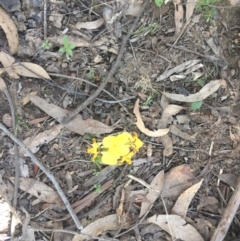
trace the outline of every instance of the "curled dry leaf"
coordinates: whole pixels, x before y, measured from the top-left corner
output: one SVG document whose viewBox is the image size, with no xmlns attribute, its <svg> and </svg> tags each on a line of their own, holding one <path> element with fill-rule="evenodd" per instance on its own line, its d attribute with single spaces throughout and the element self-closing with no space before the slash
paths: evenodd
<svg viewBox="0 0 240 241">
<path fill-rule="evenodd" d="M 134 113 L 137 119 L 137 120 L 136 124 L 140 131 L 146 135 L 149 136 L 154 137 L 158 137 L 166 135 L 169 131 L 169 128 L 165 129 L 159 129 L 156 131 L 151 131 L 145 127 L 145 126 L 142 120 L 139 109 L 139 99 L 138 99 L 135 104 L 134 109 Z"/>
<path fill-rule="evenodd" d="M 176 214 L 180 216 L 184 219 L 185 219 L 188 209 L 189 206 L 196 193 L 199 189 L 200 188 L 203 181 L 203 178 L 201 181 L 194 185 L 189 188 L 182 193 L 178 198 L 173 208 L 172 209 L 171 214 Z"/>
<path fill-rule="evenodd" d="M 159 196 L 161 192 L 163 186 L 164 178 L 164 171 L 160 171 L 154 178 L 151 183 L 150 186 L 151 188 L 146 196 L 147 201 L 143 201 L 141 206 L 140 215 L 139 213 L 139 218 L 143 216 L 149 209 L 150 207 L 156 200 Z"/>
<path fill-rule="evenodd" d="M 193 103 L 191 102 L 201 101 L 205 99 L 212 94 L 218 90 L 221 85 L 223 81 L 224 80 L 216 80 L 212 81 L 206 85 L 197 93 L 188 95 L 189 96 L 185 96 L 181 94 L 173 94 L 165 92 L 163 92 L 163 96 L 164 95 L 170 99 L 177 101 L 184 102 L 188 102 Z"/>
<path fill-rule="evenodd" d="M 28 77 L 39 78 L 51 79 L 47 72 L 40 66 L 36 64 L 25 62 L 21 62 L 19 63 L 14 63 L 12 66 L 13 70 L 18 74 L 22 76 Z"/>
<path fill-rule="evenodd" d="M 146 220 L 150 223 L 154 223 L 159 226 L 165 231 L 169 233 L 172 237 L 172 240 L 176 240 L 193 241 L 193 240 L 200 241 L 204 241 L 200 234 L 198 232 L 194 227 L 189 224 L 187 224 L 185 220 L 181 217 L 177 215 L 155 215 Z"/>
<path fill-rule="evenodd" d="M 76 28 L 80 30 L 81 28 L 88 29 L 96 29 L 100 27 L 104 22 L 104 19 L 102 18 L 99 19 L 95 21 L 87 22 L 79 22 L 76 24 Z"/>
<path fill-rule="evenodd" d="M 17 54 L 18 50 L 19 43 L 19 39 L 17 30 L 16 26 L 10 16 L 0 7 L 0 25 L 5 33 L 8 41 L 9 47 L 11 54 Z"/>
<path fill-rule="evenodd" d="M 62 207 L 64 205 L 58 193 L 48 186 L 42 182 L 38 181 L 34 179 L 28 178 L 23 178 L 23 177 L 19 179 L 19 188 L 24 191 L 25 191 L 39 199 L 47 203 L 56 204 Z M 14 177 L 10 177 L 10 179 L 14 184 Z"/>
<path fill-rule="evenodd" d="M 82 230 L 81 231 L 82 233 L 87 234 L 93 236 L 97 236 L 108 230 L 117 230 L 119 227 L 117 220 L 117 216 L 118 215 L 114 214 L 112 215 L 111 215 L 98 219 L 92 223 L 90 224 Z M 77 236 L 76 234 L 72 240 L 73 241 L 81 241 L 86 240 L 86 236 L 85 236 L 82 234 L 78 234 Z"/>
<path fill-rule="evenodd" d="M 91 133 L 97 135 L 108 133 L 112 132 L 114 129 L 114 127 L 108 126 L 98 121 L 91 119 L 83 120 L 81 116 L 82 115 L 77 115 L 77 116 L 67 123 L 63 125 L 70 130 L 81 135 L 83 135 L 86 133 Z M 54 118 L 59 122 L 61 123 L 63 117 L 69 113 L 68 111 L 57 106 L 53 104 L 50 104 L 45 100 L 37 96 L 29 96 L 29 99 L 37 106 L 46 113 Z"/>
</svg>

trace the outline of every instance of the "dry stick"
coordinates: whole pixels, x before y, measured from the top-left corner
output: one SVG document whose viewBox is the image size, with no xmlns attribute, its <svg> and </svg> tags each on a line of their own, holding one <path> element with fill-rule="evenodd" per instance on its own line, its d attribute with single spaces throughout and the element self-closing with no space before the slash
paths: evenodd
<svg viewBox="0 0 240 241">
<path fill-rule="evenodd" d="M 128 32 L 126 36 L 123 38 L 122 43 L 120 48 L 119 53 L 115 62 L 112 66 L 107 76 L 107 77 L 93 94 L 85 101 L 73 111 L 62 119 L 62 123 L 65 124 L 67 123 L 81 111 L 89 105 L 102 91 L 106 85 L 115 73 L 119 65 L 124 52 L 125 46 L 132 33 L 138 22 L 148 2 L 149 1 L 145 1 L 139 13 L 131 27 Z"/>
<path fill-rule="evenodd" d="M 47 176 L 53 184 L 55 187 L 58 193 L 62 199 L 72 218 L 75 223 L 76 227 L 80 230 L 84 229 L 83 228 L 79 220 L 73 210 L 71 205 L 65 195 L 55 178 L 48 170 L 34 155 L 25 145 L 12 134 L 1 124 L 0 125 L 0 129 L 7 135 L 18 145 L 29 155 L 31 159 L 35 164 L 39 166 L 39 167 Z"/>
<path fill-rule="evenodd" d="M 47 1 L 49 0 L 44 0 L 44 40 L 48 39 L 47 38 Z"/>
<path fill-rule="evenodd" d="M 234 192 L 231 197 L 229 202 L 217 227 L 211 239 L 211 241 L 220 241 L 224 240 L 225 237 L 229 228 L 236 213 L 240 204 L 240 178 L 238 178 L 237 181 L 237 185 Z"/>
<path fill-rule="evenodd" d="M 19 162 L 19 152 L 18 147 L 16 143 L 14 143 L 14 150 L 15 158 L 14 156 L 15 162 L 14 161 L 15 170 L 14 189 L 13 203 L 13 207 L 16 211 L 17 203 L 17 199 L 19 183 L 19 175 L 20 171 Z M 14 136 L 16 136 L 16 122 L 14 105 L 10 94 L 3 79 L 1 77 L 0 79 L 0 90 L 3 91 L 8 101 L 10 107 L 12 119 L 12 125 Z M 11 239 L 13 239 L 15 231 L 15 227 L 13 227 L 13 223 L 12 221 L 11 228 Z"/>
</svg>

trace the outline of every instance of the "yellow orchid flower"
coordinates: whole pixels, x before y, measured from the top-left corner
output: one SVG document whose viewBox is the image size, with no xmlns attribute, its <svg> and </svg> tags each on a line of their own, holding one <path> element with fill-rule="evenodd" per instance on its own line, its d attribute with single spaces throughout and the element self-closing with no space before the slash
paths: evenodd
<svg viewBox="0 0 240 241">
<path fill-rule="evenodd" d="M 97 165 L 101 163 L 101 164 L 110 165 L 121 165 L 125 162 L 129 164 L 133 163 L 132 162 L 131 159 L 139 150 L 143 145 L 143 142 L 138 138 L 136 133 L 131 134 L 127 132 L 124 132 L 120 134 L 115 136 L 108 136 L 104 138 L 103 137 L 102 143 L 98 143 L 94 138 L 93 141 L 92 147 L 88 148 L 87 151 L 88 153 L 93 155 L 92 159 Z"/>
<path fill-rule="evenodd" d="M 93 155 L 92 160 L 94 161 L 97 157 L 99 153 L 99 149 L 100 145 L 101 144 L 97 143 L 96 139 L 93 139 L 93 142 L 92 147 L 88 148 L 87 151 L 88 153 Z"/>
</svg>

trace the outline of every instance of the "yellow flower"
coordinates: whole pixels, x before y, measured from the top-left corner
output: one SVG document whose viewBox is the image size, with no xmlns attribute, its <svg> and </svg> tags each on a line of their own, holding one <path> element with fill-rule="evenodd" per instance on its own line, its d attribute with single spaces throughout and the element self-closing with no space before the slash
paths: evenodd
<svg viewBox="0 0 240 241">
<path fill-rule="evenodd" d="M 134 155 L 135 155 L 136 151 L 134 149 L 131 153 L 130 151 L 126 156 L 123 156 L 119 162 L 119 165 L 121 165 L 125 162 L 130 165 L 131 163 L 132 165 L 132 160 L 131 160 Z"/>
<path fill-rule="evenodd" d="M 123 133 L 122 133 L 117 136 L 108 136 L 103 139 L 102 144 L 102 148 L 104 149 L 106 148 L 108 152 L 113 153 L 120 156 L 124 156 L 128 154 L 130 150 L 130 142 L 132 137 L 130 133 L 125 132 Z"/>
<path fill-rule="evenodd" d="M 107 151 L 102 153 L 101 164 L 110 165 L 117 165 L 118 163 L 119 155 L 115 153 Z"/>
<path fill-rule="evenodd" d="M 133 147 L 135 151 L 136 149 L 136 152 L 142 147 L 144 143 L 138 138 L 136 133 L 134 132 L 132 135 L 133 143 Z"/>
<path fill-rule="evenodd" d="M 99 149 L 100 145 L 101 144 L 97 143 L 96 139 L 93 139 L 93 142 L 92 147 L 88 148 L 87 151 L 89 154 L 93 154 L 92 160 L 94 161 L 97 157 L 99 153 Z"/>
</svg>

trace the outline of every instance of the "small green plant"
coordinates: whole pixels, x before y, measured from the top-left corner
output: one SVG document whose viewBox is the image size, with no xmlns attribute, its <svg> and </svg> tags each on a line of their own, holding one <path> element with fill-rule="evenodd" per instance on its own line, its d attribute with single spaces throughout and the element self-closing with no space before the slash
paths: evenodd
<svg viewBox="0 0 240 241">
<path fill-rule="evenodd" d="M 216 11 L 216 8 L 213 6 L 209 6 L 212 5 L 213 5 L 219 2 L 221 0 L 199 0 L 196 6 L 196 10 L 198 10 L 205 18 L 206 22 L 209 22 L 213 17 Z"/>
<path fill-rule="evenodd" d="M 202 101 L 198 101 L 191 103 L 191 110 L 195 111 L 196 110 L 200 109 L 202 105 Z"/>
<path fill-rule="evenodd" d="M 94 184 L 95 191 L 98 193 L 101 193 L 102 189 L 101 191 L 101 184 Z"/>
<path fill-rule="evenodd" d="M 98 171 L 94 169 L 93 175 L 96 176 L 100 175 L 99 174 L 99 171 Z"/>
<path fill-rule="evenodd" d="M 18 126 L 20 126 L 24 128 L 28 131 L 29 131 L 29 129 L 28 125 L 24 119 L 19 115 L 16 115 L 16 125 L 15 134 L 17 137 Z"/>
<path fill-rule="evenodd" d="M 95 71 L 94 68 L 90 68 L 89 72 L 87 73 L 87 77 L 90 79 L 94 79 L 95 75 Z"/>
<path fill-rule="evenodd" d="M 146 33 L 144 32 L 150 31 L 151 34 L 153 34 L 157 31 L 158 25 L 157 23 L 152 23 L 145 27 L 143 27 L 133 32 L 132 35 L 136 35 L 142 33 Z"/>
<path fill-rule="evenodd" d="M 161 7 L 162 3 L 163 5 L 163 0 L 154 0 L 156 5 L 159 7 Z"/>
<path fill-rule="evenodd" d="M 43 48 L 41 49 L 48 50 L 52 47 L 52 42 L 51 44 L 47 38 L 46 41 L 45 39 L 41 46 Z"/>
<path fill-rule="evenodd" d="M 151 95 L 150 94 L 144 103 L 144 105 L 148 106 L 152 104 L 153 100 L 153 96 Z"/>
<path fill-rule="evenodd" d="M 59 52 L 65 54 L 67 59 L 71 59 L 69 58 L 73 56 L 73 50 L 76 46 L 74 44 L 70 44 L 70 43 L 66 35 L 64 35 L 63 40 L 63 45 L 59 50 Z"/>
</svg>

